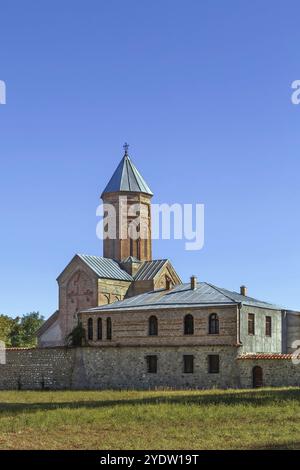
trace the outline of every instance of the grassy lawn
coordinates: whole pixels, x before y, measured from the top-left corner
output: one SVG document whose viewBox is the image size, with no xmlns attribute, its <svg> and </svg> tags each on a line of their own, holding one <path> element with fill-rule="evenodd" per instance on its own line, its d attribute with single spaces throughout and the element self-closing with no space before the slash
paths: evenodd
<svg viewBox="0 0 300 470">
<path fill-rule="evenodd" d="M 131 391 L 98 391 L 32 392 L 21 391 L 0 392 L 0 449 L 7 449 L 251 449 L 300 449 L 300 388 L 279 388 L 277 389 L 243 390 L 177 391 L 149 391 L 145 392 Z"/>
</svg>

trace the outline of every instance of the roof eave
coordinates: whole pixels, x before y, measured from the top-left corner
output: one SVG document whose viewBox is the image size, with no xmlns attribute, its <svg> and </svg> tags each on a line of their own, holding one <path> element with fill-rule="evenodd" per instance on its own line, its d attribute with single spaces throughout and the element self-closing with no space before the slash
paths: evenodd
<svg viewBox="0 0 300 470">
<path fill-rule="evenodd" d="M 171 310 L 179 308 L 192 308 L 190 309 L 213 307 L 221 307 L 236 306 L 240 304 L 236 302 L 229 302 L 227 303 L 210 303 L 204 304 L 206 303 L 200 304 L 173 304 L 175 305 L 169 304 L 144 305 L 126 307 L 122 307 L 118 308 L 119 307 L 103 308 L 107 306 L 101 306 L 86 310 L 82 310 L 78 313 L 105 313 L 114 311 L 123 312 L 129 312 L 133 310 L 138 311 L 139 309 L 144 310 L 158 309 L 165 310 Z M 113 305 L 112 303 L 108 305 Z"/>
</svg>

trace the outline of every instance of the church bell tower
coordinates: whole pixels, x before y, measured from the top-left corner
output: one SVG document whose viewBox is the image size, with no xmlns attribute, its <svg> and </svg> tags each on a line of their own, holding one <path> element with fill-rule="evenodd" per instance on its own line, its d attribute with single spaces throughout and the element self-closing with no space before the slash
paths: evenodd
<svg viewBox="0 0 300 470">
<path fill-rule="evenodd" d="M 104 225 L 103 256 L 107 258 L 112 258 L 119 262 L 123 261 L 130 257 L 142 261 L 147 261 L 152 260 L 151 219 L 151 199 L 153 195 L 149 187 L 131 160 L 128 154 L 128 144 L 124 144 L 124 148 L 125 152 L 123 157 L 106 187 L 101 195 L 104 205 Z"/>
</svg>

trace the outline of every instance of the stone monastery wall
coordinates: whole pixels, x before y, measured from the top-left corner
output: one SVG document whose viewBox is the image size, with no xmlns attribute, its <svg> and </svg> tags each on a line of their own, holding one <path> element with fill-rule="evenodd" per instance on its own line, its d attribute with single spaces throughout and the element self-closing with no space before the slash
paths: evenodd
<svg viewBox="0 0 300 470">
<path fill-rule="evenodd" d="M 291 360 L 254 360 L 237 359 L 237 348 L 225 346 L 198 346 L 186 348 L 181 347 L 110 347 L 100 348 L 90 347 L 70 349 L 58 348 L 23 350 L 6 350 L 6 364 L 0 365 L 0 389 L 4 390 L 23 389 L 47 390 L 72 389 L 143 389 L 168 387 L 173 388 L 252 388 L 252 371 L 254 366 L 259 365 L 263 370 L 263 386 L 300 386 L 300 365 L 293 365 Z M 220 372 L 216 374 L 209 374 L 207 367 L 207 354 L 220 354 Z M 194 354 L 194 374 L 183 373 L 182 359 L 184 354 Z M 158 358 L 158 366 L 156 374 L 147 373 L 146 356 L 156 354 Z"/>
</svg>

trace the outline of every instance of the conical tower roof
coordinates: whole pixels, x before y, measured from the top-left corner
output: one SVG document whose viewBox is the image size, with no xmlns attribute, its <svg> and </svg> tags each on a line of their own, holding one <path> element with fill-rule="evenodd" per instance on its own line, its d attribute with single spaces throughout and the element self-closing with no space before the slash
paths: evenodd
<svg viewBox="0 0 300 470">
<path fill-rule="evenodd" d="M 114 192 L 135 192 L 148 194 L 152 196 L 153 194 L 144 179 L 139 172 L 131 160 L 127 153 L 128 144 L 125 144 L 125 153 L 122 159 L 104 190 L 101 196 L 102 198 L 104 194 Z"/>
</svg>

